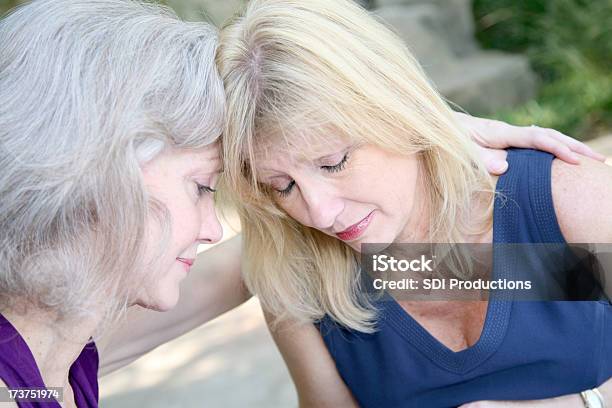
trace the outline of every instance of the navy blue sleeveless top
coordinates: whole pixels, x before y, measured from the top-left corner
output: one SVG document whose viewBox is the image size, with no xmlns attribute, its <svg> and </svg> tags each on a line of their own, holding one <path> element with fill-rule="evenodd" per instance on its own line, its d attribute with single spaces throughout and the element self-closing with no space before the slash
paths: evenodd
<svg viewBox="0 0 612 408">
<path fill-rule="evenodd" d="M 612 304 L 606 300 L 596 301 L 529 301 L 489 300 L 482 334 L 476 344 L 457 352 L 448 348 L 431 335 L 395 301 L 381 301 L 376 304 L 379 311 L 378 331 L 370 335 L 345 329 L 326 317 L 319 324 L 320 332 L 341 376 L 362 407 L 423 407 L 432 408 L 453 407 L 476 400 L 522 400 L 548 398 L 582 391 L 599 385 L 612 376 Z M 565 243 L 558 224 L 553 206 L 551 190 L 551 171 L 552 155 L 529 149 L 508 149 L 509 171 L 498 179 L 496 190 L 507 198 L 502 200 L 496 197 L 494 205 L 493 243 Z M 498 274 L 510 273 L 511 265 L 502 265 Z"/>
</svg>

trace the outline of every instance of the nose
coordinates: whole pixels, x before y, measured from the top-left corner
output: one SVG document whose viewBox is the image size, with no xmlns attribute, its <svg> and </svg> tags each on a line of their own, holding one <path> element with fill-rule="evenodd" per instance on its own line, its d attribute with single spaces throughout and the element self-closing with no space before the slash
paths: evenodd
<svg viewBox="0 0 612 408">
<path fill-rule="evenodd" d="M 322 182 L 318 183 L 310 183 L 306 186 L 300 186 L 300 190 L 307 210 L 311 226 L 321 230 L 330 229 L 338 216 L 344 209 L 344 204 L 342 200 L 334 189 Z"/>
<path fill-rule="evenodd" d="M 223 235 L 223 229 L 216 212 L 214 201 L 211 196 L 211 198 L 204 200 L 202 200 L 200 217 L 201 221 L 198 237 L 198 241 L 203 244 L 213 244 L 219 242 Z"/>
</svg>

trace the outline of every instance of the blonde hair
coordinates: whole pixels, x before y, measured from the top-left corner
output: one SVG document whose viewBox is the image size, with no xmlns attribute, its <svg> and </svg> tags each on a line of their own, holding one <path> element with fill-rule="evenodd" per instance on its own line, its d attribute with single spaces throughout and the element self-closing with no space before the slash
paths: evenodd
<svg viewBox="0 0 612 408">
<path fill-rule="evenodd" d="M 335 133 L 403 154 L 418 153 L 423 165 L 430 216 L 429 242 L 459 242 L 470 227 L 467 217 L 472 200 L 477 192 L 494 190 L 491 179 L 477 157 L 473 143 L 455 122 L 451 110 L 428 81 L 418 63 L 394 33 L 350 0 L 251 0 L 243 13 L 223 26 L 217 60 L 227 95 L 227 123 L 223 141 L 228 184 L 239 207 L 245 238 L 245 281 L 249 289 L 259 297 L 264 307 L 281 319 L 290 317 L 299 321 L 316 321 L 326 314 L 348 328 L 368 332 L 374 329 L 376 313 L 360 286 L 359 267 L 355 252 L 343 243 L 316 230 L 300 225 L 285 214 L 275 203 L 268 189 L 257 183 L 254 154 L 262 139 L 274 135 L 324 134 Z M 482 219 L 490 219 L 492 201 Z"/>
</svg>

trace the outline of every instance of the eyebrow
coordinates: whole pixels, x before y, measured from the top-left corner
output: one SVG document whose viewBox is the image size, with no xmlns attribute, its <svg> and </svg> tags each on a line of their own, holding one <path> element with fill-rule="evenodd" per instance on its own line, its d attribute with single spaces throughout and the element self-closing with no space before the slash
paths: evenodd
<svg viewBox="0 0 612 408">
<path fill-rule="evenodd" d="M 325 159 L 329 159 L 336 155 L 340 153 L 344 153 L 343 152 L 348 149 L 346 149 L 346 148 L 332 154 L 327 155 L 319 157 L 313 161 L 324 161 Z"/>
<path fill-rule="evenodd" d="M 319 163 L 334 156 L 338 154 L 347 152 L 352 149 L 356 145 L 352 144 L 352 145 L 343 147 L 339 149 L 333 153 L 318 157 L 314 159 L 307 158 L 303 153 L 299 153 L 295 158 L 297 162 L 302 163 L 310 162 L 315 163 Z M 283 175 L 278 174 L 274 174 L 279 172 L 276 170 L 264 168 L 257 169 L 258 179 L 265 180 L 277 177 L 286 177 Z"/>
<path fill-rule="evenodd" d="M 217 172 L 222 172 L 224 169 L 224 162 L 222 158 L 218 156 L 215 156 L 210 159 L 206 161 L 209 163 L 211 163 L 211 162 L 219 164 L 215 167 L 214 171 Z"/>
<path fill-rule="evenodd" d="M 225 169 L 222 162 L 217 166 L 211 170 L 205 169 L 202 168 L 202 163 L 195 162 L 189 169 L 189 173 L 211 174 L 222 173 L 226 170 Z"/>
<path fill-rule="evenodd" d="M 270 170 L 261 170 L 257 171 L 257 178 L 260 182 L 264 182 L 265 183 L 278 178 L 291 178 L 287 175 L 279 174 L 273 174 L 277 172 L 272 173 Z"/>
<path fill-rule="evenodd" d="M 315 158 L 311 158 L 302 152 L 293 155 L 295 159 L 298 163 L 317 162 L 330 158 L 340 153 L 342 153 L 352 148 L 352 144 L 351 146 L 346 146 L 334 148 L 337 149 L 333 153 L 322 155 L 324 156 L 319 156 Z M 275 171 L 273 170 L 269 170 L 264 168 L 259 171 Z"/>
</svg>

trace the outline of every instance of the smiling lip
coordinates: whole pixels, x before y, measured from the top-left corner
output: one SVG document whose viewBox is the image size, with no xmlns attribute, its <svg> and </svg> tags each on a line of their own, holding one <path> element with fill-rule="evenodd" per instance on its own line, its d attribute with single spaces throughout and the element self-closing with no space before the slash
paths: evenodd
<svg viewBox="0 0 612 408">
<path fill-rule="evenodd" d="M 337 237 L 344 241 L 350 241 L 355 239 L 359 237 L 366 230 L 370 223 L 374 211 L 372 211 L 363 219 L 357 223 L 351 226 L 345 230 L 336 234 Z"/>
<path fill-rule="evenodd" d="M 185 265 L 187 270 L 189 270 L 193 264 L 194 263 L 194 259 L 180 258 L 176 258 L 177 260 Z"/>
</svg>

